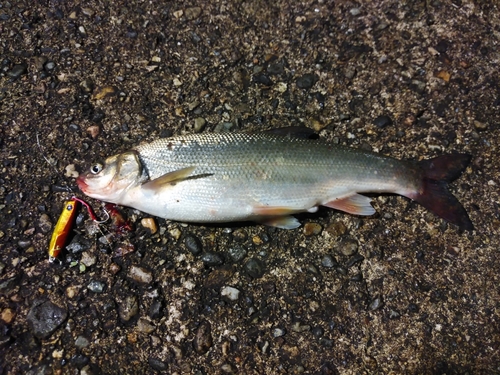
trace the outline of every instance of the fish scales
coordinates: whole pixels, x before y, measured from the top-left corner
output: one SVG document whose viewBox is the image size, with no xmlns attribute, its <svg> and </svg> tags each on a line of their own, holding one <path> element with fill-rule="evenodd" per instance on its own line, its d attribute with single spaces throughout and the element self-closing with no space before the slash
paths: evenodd
<svg viewBox="0 0 500 375">
<path fill-rule="evenodd" d="M 399 178 L 406 166 L 402 162 L 394 163 L 390 159 L 368 152 L 329 144 L 321 141 L 262 134 L 252 135 L 241 133 L 177 136 L 175 140 L 161 139 L 145 145 L 136 147 L 141 161 L 152 180 L 167 173 L 196 164 L 195 174 L 212 174 L 206 178 L 192 179 L 190 183 L 185 183 L 178 196 L 187 205 L 195 205 L 199 212 L 203 212 L 203 208 L 223 210 L 228 200 L 242 208 L 249 205 L 255 205 L 275 207 L 289 207 L 294 211 L 302 211 L 304 206 L 313 207 L 329 201 L 334 197 L 341 197 L 349 194 L 350 186 L 356 184 L 359 191 L 377 192 L 391 190 L 405 190 L 408 184 L 414 184 L 415 176 L 408 176 L 410 181 Z M 235 215 L 231 219 L 242 219 Z"/>
<path fill-rule="evenodd" d="M 213 133 L 188 135 L 156 140 L 133 148 L 130 152 L 108 158 L 103 169 L 93 176 L 90 172 L 79 178 L 79 185 L 84 193 L 110 202 L 131 206 L 160 217 L 186 222 L 220 222 L 252 220 L 284 228 L 292 228 L 300 225 L 290 214 L 307 211 L 314 212 L 320 204 L 358 215 L 369 215 L 375 213 L 368 198 L 358 193 L 395 193 L 414 199 L 447 220 L 467 229 L 472 225 L 462 206 L 446 189 L 446 183 L 457 177 L 471 158 L 463 155 L 455 160 L 445 155 L 429 165 L 399 160 L 367 151 L 333 144 L 323 141 L 263 133 L 254 134 L 240 133 Z M 449 214 L 446 205 L 452 207 Z"/>
</svg>

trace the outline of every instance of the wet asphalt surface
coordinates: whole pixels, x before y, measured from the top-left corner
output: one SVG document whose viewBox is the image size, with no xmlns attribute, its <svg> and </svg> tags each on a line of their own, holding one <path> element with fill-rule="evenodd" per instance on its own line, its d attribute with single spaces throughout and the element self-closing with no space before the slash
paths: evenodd
<svg viewBox="0 0 500 375">
<path fill-rule="evenodd" d="M 167 2 L 122 1 L 106 2 L 21 1 L 1 2 L 0 8 L 0 374 L 231 374 L 489 374 L 500 373 L 499 159 L 500 83 L 499 72 L 500 11 L 493 1 L 375 1 L 370 6 L 348 1 L 270 2 L 259 1 Z M 374 197 L 377 215 L 362 218 L 327 209 L 299 217 L 304 226 L 291 232 L 253 224 L 206 226 L 165 221 L 124 207 L 119 210 L 131 229 L 111 220 L 97 227 L 80 207 L 68 246 L 55 264 L 48 263 L 47 246 L 65 201 L 76 191 L 75 177 L 93 162 L 142 142 L 182 133 L 217 131 L 256 131 L 291 125 L 306 125 L 333 142 L 371 149 L 400 158 L 424 159 L 448 152 L 466 152 L 473 156 L 470 166 L 450 188 L 468 211 L 476 230 L 463 233 L 407 199 L 394 196 Z M 100 217 L 104 213 L 100 202 L 88 199 Z"/>
</svg>

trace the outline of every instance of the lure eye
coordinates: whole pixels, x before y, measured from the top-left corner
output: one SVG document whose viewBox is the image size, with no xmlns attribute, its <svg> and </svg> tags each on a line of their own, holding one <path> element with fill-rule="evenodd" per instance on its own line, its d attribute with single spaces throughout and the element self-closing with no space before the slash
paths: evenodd
<svg viewBox="0 0 500 375">
<path fill-rule="evenodd" d="M 101 172 L 103 168 L 103 165 L 99 163 L 96 163 L 90 167 L 90 170 L 92 174 L 97 174 Z"/>
</svg>

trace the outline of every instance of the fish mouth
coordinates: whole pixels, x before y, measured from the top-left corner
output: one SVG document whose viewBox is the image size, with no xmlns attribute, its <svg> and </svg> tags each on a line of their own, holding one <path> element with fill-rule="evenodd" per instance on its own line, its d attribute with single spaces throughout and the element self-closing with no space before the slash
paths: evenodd
<svg viewBox="0 0 500 375">
<path fill-rule="evenodd" d="M 76 180 L 76 182 L 80 190 L 85 193 L 86 192 L 88 188 L 88 184 L 85 181 L 85 175 L 80 175 Z"/>
</svg>

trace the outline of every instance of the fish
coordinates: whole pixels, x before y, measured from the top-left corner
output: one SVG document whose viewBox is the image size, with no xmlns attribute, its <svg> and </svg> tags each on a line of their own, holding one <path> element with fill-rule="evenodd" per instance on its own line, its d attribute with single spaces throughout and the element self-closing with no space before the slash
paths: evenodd
<svg viewBox="0 0 500 375">
<path fill-rule="evenodd" d="M 303 212 L 315 213 L 320 205 L 356 215 L 369 216 L 375 213 L 370 197 L 363 195 L 389 193 L 403 196 L 417 202 L 438 216 L 462 230 L 473 230 L 473 225 L 465 209 L 454 195 L 449 192 L 447 185 L 459 177 L 471 161 L 471 155 L 462 153 L 446 154 L 417 162 L 397 159 L 372 152 L 303 136 L 294 136 L 293 132 L 267 132 L 253 133 L 236 132 L 232 133 L 206 133 L 183 135 L 159 139 L 136 146 L 125 152 L 108 157 L 104 162 L 92 164 L 89 170 L 78 177 L 76 183 L 85 195 L 100 200 L 137 209 L 151 215 L 180 222 L 217 223 L 252 221 L 286 229 L 293 229 L 300 226 L 300 222 L 292 215 Z"/>
<path fill-rule="evenodd" d="M 49 256 L 49 262 L 52 263 L 57 259 L 61 251 L 64 247 L 73 226 L 75 216 L 77 211 L 77 207 L 79 200 L 74 197 L 64 203 L 64 207 L 60 215 L 53 232 L 49 246 L 48 254 Z"/>
</svg>

